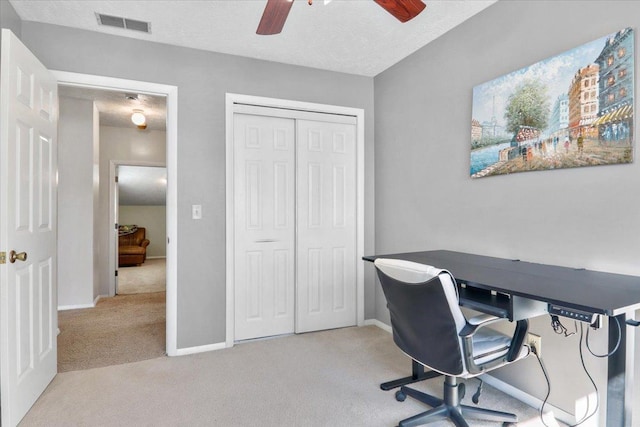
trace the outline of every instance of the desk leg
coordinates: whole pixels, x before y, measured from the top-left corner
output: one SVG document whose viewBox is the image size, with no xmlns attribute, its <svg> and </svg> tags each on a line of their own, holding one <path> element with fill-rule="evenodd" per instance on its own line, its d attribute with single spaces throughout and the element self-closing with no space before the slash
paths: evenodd
<svg viewBox="0 0 640 427">
<path fill-rule="evenodd" d="M 625 321 L 628 316 L 624 314 L 615 317 L 619 320 L 621 327 L 620 345 L 617 351 L 608 358 L 607 406 L 607 416 L 606 423 L 607 427 L 632 427 L 632 403 L 634 364 L 634 331 L 627 332 Z M 618 328 L 614 318 L 609 318 L 609 353 L 614 349 L 618 341 Z"/>
<path fill-rule="evenodd" d="M 385 391 L 405 385 L 440 376 L 441 374 L 437 372 L 433 371 L 425 372 L 424 366 L 412 359 L 412 376 L 402 378 L 395 380 L 389 381 L 381 384 L 380 388 Z"/>
</svg>

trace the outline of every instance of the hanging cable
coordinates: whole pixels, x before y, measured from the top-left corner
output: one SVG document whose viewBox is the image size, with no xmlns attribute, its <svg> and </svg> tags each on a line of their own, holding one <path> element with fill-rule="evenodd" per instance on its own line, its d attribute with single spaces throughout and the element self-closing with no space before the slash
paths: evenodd
<svg viewBox="0 0 640 427">
<path fill-rule="evenodd" d="M 590 414 L 590 401 L 587 396 L 587 405 L 585 415 L 575 424 L 568 427 L 577 427 L 597 414 L 599 409 L 599 392 L 596 384 L 588 370 L 585 363 L 582 345 L 583 339 L 587 348 L 588 348 L 587 338 L 584 333 L 583 325 L 580 322 L 579 350 L 579 354 L 583 370 L 589 379 L 594 389 L 596 397 L 596 405 L 594 410 Z M 534 352 L 535 355 L 541 368 L 547 384 L 547 392 L 539 411 L 540 420 L 545 427 L 550 427 L 544 420 L 543 416 L 545 407 L 551 393 L 551 385 L 548 373 L 541 358 Z M 564 334 L 565 337 L 570 336 L 576 333 L 567 333 L 567 329 L 562 324 L 556 316 L 552 316 L 552 326 L 557 334 Z M 614 353 L 618 348 L 621 339 L 619 334 L 618 343 L 609 355 Z M 620 322 L 616 319 L 618 326 L 620 334 Z M 606 357 L 604 355 L 595 357 Z M 577 328 L 574 321 L 574 326 Z"/>
<path fill-rule="evenodd" d="M 546 369 L 541 359 L 536 352 L 532 353 L 535 355 L 538 362 L 542 370 L 545 380 L 547 384 L 547 392 L 545 397 L 540 408 L 539 413 L 540 419 L 545 427 L 551 427 L 547 425 L 543 418 L 544 408 L 547 402 L 551 392 L 551 386 L 548 374 Z"/>
<path fill-rule="evenodd" d="M 584 360 L 584 356 L 582 348 L 583 335 L 583 326 L 581 322 L 580 327 L 580 332 L 579 353 L 582 366 L 584 371 L 588 377 L 594 389 L 596 397 L 596 405 L 594 411 L 588 415 L 590 403 L 587 395 L 587 408 L 584 417 L 575 426 L 582 424 L 597 413 L 599 409 L 599 392 L 596 384 L 588 370 L 585 364 Z M 585 336 L 585 345 L 587 344 Z"/>
<path fill-rule="evenodd" d="M 621 329 L 621 325 L 619 320 L 616 316 L 612 318 L 616 321 L 617 326 L 618 336 L 617 342 L 613 350 L 606 354 L 601 354 L 603 355 L 596 354 L 591 350 L 589 342 L 589 329 L 587 329 L 586 337 L 585 342 L 586 346 L 589 351 L 594 357 L 601 358 L 607 358 L 614 354 L 618 349 L 621 343 L 622 338 Z"/>
<path fill-rule="evenodd" d="M 577 326 L 575 320 L 574 323 L 574 327 L 575 331 L 573 332 L 568 332 L 568 330 L 561 322 L 558 316 L 556 315 L 551 315 L 551 325 L 553 329 L 556 334 L 565 335 L 563 336 L 568 337 L 577 333 Z"/>
</svg>

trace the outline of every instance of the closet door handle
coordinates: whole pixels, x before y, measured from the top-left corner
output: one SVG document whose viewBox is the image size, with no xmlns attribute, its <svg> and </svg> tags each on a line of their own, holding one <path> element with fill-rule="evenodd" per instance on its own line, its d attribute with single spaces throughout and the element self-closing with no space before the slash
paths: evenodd
<svg viewBox="0 0 640 427">
<path fill-rule="evenodd" d="M 260 240 L 256 240 L 255 243 L 265 243 L 276 242 L 279 240 L 273 239 L 258 239 Z"/>
</svg>

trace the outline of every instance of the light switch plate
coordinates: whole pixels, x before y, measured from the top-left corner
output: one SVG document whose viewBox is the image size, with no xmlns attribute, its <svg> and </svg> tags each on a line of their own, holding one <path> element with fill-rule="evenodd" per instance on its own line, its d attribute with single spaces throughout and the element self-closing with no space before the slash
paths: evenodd
<svg viewBox="0 0 640 427">
<path fill-rule="evenodd" d="M 200 205 L 192 205 L 192 219 L 201 219 L 202 217 L 202 206 Z"/>
</svg>

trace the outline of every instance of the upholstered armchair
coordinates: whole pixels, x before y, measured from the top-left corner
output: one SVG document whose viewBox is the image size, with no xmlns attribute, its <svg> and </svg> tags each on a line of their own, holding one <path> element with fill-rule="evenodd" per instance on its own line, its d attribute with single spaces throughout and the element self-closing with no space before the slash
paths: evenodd
<svg viewBox="0 0 640 427">
<path fill-rule="evenodd" d="M 150 242 L 145 236 L 146 231 L 144 227 L 137 227 L 135 231 L 119 235 L 118 258 L 118 266 L 124 266 L 141 265 L 146 259 L 146 249 Z"/>
</svg>

